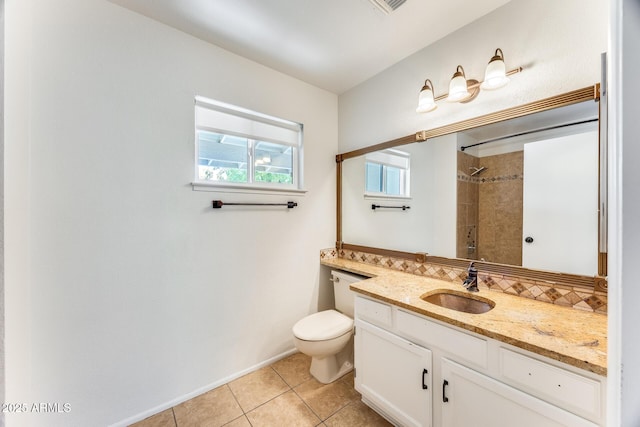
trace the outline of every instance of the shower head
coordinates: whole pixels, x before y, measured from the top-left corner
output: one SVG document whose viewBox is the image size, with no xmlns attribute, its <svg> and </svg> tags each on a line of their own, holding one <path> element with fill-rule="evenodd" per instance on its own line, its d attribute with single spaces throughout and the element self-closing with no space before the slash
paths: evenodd
<svg viewBox="0 0 640 427">
<path fill-rule="evenodd" d="M 470 167 L 473 171 L 471 174 L 471 176 L 474 176 L 479 174 L 488 168 L 484 167 L 477 168 L 473 167 Z"/>
</svg>

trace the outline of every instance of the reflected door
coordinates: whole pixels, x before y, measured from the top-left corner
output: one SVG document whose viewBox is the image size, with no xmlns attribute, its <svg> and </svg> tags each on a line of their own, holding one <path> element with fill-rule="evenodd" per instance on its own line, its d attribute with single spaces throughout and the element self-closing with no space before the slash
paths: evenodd
<svg viewBox="0 0 640 427">
<path fill-rule="evenodd" d="M 525 144 L 524 154 L 523 235 L 523 267 L 592 276 L 596 274 L 598 247 L 597 234 L 592 231 L 598 228 L 598 132 L 593 125 L 587 130 L 580 133 Z"/>
</svg>

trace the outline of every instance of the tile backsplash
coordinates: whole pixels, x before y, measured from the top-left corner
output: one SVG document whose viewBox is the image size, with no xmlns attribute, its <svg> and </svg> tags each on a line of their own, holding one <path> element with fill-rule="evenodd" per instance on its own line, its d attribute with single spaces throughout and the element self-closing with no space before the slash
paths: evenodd
<svg viewBox="0 0 640 427">
<path fill-rule="evenodd" d="M 515 277 L 497 274 L 490 274 L 479 272 L 478 277 L 479 287 L 493 291 L 501 292 L 545 302 L 603 314 L 607 314 L 607 294 L 593 289 L 529 279 L 522 277 Z M 387 268 L 412 274 L 440 279 L 461 284 L 467 276 L 466 269 L 459 268 L 431 263 L 422 263 L 401 258 L 397 258 L 362 252 L 342 249 L 329 248 L 320 251 L 321 260 L 341 258 Z"/>
</svg>

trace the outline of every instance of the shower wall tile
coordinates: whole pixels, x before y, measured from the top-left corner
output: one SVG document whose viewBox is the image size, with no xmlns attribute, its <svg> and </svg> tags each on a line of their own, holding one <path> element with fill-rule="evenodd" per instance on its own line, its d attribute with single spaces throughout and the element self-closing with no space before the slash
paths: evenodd
<svg viewBox="0 0 640 427">
<path fill-rule="evenodd" d="M 474 170 L 471 168 L 477 168 L 479 163 L 479 159 L 459 150 L 458 155 L 457 206 L 457 227 L 456 256 L 460 258 L 477 258 L 477 236 L 478 214 L 477 206 L 478 202 L 478 188 L 477 184 L 473 182 L 473 177 L 469 174 Z"/>
<path fill-rule="evenodd" d="M 522 261 L 522 241 L 523 153 L 518 152 L 486 157 L 480 159 L 463 152 L 458 152 L 458 165 L 457 242 L 456 257 L 478 259 L 507 264 L 520 265 Z M 459 235 L 472 226 L 476 234 L 473 245 L 469 245 L 468 238 Z M 471 177 L 473 170 L 480 167 L 487 168 L 481 173 Z M 471 253 L 466 249 L 470 246 L 475 247 L 475 252 Z"/>
<path fill-rule="evenodd" d="M 479 194 L 478 205 L 478 259 L 484 259 L 491 262 L 516 265 L 522 265 L 522 231 L 523 171 L 523 151 L 485 157 L 480 160 L 487 169 L 477 181 Z"/>
</svg>

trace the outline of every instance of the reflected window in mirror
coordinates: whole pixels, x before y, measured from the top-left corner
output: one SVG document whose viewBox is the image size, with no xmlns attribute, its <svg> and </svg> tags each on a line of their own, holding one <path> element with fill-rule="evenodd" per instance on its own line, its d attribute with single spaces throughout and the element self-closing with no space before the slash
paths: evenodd
<svg viewBox="0 0 640 427">
<path fill-rule="evenodd" d="M 365 160 L 365 185 L 364 194 L 368 196 L 385 197 L 410 197 L 410 153 L 392 149 L 367 154 Z"/>
</svg>

